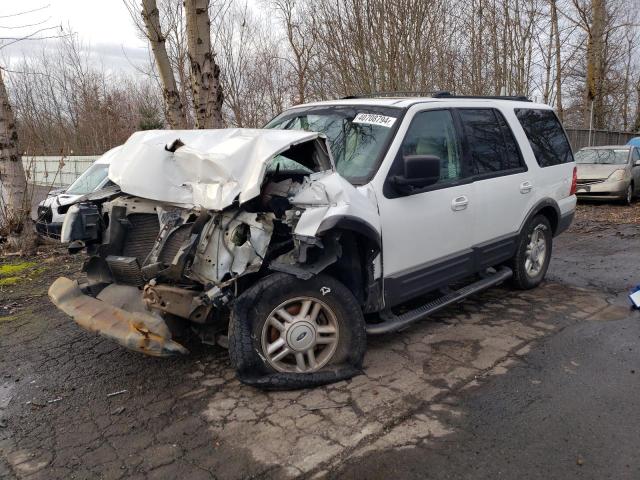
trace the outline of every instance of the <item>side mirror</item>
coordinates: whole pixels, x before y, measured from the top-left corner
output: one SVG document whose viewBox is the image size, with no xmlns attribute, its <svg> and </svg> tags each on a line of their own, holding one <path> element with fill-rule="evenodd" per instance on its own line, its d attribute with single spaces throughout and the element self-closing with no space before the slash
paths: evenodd
<svg viewBox="0 0 640 480">
<path fill-rule="evenodd" d="M 636 166 L 640 166 L 640 160 L 636 160 L 633 165 Z"/>
<path fill-rule="evenodd" d="M 403 157 L 404 169 L 404 175 L 397 175 L 393 180 L 396 186 L 401 187 L 409 187 L 415 189 L 423 188 L 437 183 L 440 178 L 441 162 L 439 157 L 432 155 L 410 155 Z"/>
</svg>

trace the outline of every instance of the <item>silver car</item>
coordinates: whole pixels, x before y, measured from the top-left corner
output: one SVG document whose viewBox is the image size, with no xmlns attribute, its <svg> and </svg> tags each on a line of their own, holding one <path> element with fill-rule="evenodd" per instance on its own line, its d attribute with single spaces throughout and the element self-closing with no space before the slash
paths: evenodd
<svg viewBox="0 0 640 480">
<path fill-rule="evenodd" d="M 640 151 L 637 147 L 625 145 L 619 146 L 586 147 L 580 150 L 574 155 L 577 166 L 577 196 L 581 199 L 616 199 L 630 205 L 640 188 Z"/>
</svg>

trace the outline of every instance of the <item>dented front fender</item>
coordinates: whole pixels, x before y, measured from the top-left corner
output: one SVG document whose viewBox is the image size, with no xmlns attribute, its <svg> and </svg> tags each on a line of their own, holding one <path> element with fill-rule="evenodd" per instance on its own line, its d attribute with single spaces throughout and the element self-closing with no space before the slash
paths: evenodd
<svg viewBox="0 0 640 480">
<path fill-rule="evenodd" d="M 164 320 L 151 314 L 136 312 L 129 312 L 110 304 L 84 294 L 80 289 L 77 282 L 61 276 L 50 287 L 48 293 L 51 300 L 55 305 L 67 314 L 71 316 L 76 323 L 88 331 L 95 332 L 120 344 L 128 349 L 152 356 L 163 357 L 189 353 L 186 348 L 172 339 L 171 334 Z"/>
</svg>

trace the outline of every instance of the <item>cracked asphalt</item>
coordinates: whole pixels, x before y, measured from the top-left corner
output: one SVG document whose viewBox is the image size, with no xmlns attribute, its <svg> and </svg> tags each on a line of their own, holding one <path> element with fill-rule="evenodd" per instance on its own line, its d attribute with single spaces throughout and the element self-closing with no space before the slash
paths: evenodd
<svg viewBox="0 0 640 480">
<path fill-rule="evenodd" d="M 156 359 L 140 356 L 82 330 L 49 303 L 44 292 L 52 278 L 78 270 L 80 260 L 56 253 L 41 259 L 45 274 L 0 292 L 0 365 L 0 478 L 328 478 L 640 478 L 640 459 L 636 451 L 640 438 L 640 357 L 638 348 L 640 315 L 630 311 L 622 293 L 640 277 L 637 273 L 640 227 L 579 219 L 574 229 L 557 239 L 548 281 L 537 289 L 521 293 L 501 286 L 482 293 L 398 334 L 370 338 L 363 374 L 349 381 L 305 391 L 265 393 L 240 384 L 234 377 L 225 350 L 192 343 L 190 357 Z"/>
</svg>

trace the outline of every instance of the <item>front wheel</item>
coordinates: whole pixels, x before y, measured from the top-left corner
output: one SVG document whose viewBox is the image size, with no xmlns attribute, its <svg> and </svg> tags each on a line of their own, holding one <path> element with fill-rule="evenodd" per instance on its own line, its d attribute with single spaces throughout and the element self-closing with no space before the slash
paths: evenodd
<svg viewBox="0 0 640 480">
<path fill-rule="evenodd" d="M 552 251 L 552 233 L 549 221 L 544 215 L 537 215 L 526 225 L 520 236 L 516 253 L 509 263 L 513 271 L 512 283 L 519 289 L 529 289 L 534 288 L 540 284 L 544 278 L 548 268 Z"/>
<path fill-rule="evenodd" d="M 305 281 L 286 274 L 276 273 L 260 280 L 255 285 L 238 297 L 232 310 L 229 334 L 230 357 L 239 379 L 245 383 L 263 388 L 278 389 L 302 388 L 340 380 L 356 375 L 361 367 L 366 345 L 366 335 L 364 319 L 361 309 L 353 295 L 345 286 L 332 277 L 320 275 Z"/>
<path fill-rule="evenodd" d="M 633 200 L 634 192 L 634 188 L 633 184 L 629 184 L 625 192 L 624 196 L 621 200 L 623 205 L 627 205 L 628 206 L 632 204 Z"/>
</svg>

